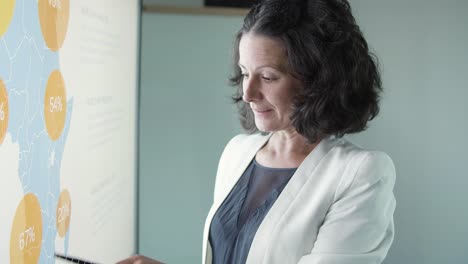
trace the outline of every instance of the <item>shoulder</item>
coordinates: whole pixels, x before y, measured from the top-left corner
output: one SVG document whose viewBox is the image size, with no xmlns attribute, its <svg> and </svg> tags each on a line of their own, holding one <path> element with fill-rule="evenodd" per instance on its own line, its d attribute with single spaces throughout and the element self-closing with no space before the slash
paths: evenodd
<svg viewBox="0 0 468 264">
<path fill-rule="evenodd" d="M 215 199 L 219 198 L 220 190 L 226 190 L 232 181 L 238 176 L 235 172 L 245 162 L 252 156 L 253 156 L 255 151 L 268 139 L 269 135 L 253 134 L 254 135 L 239 134 L 234 137 L 227 143 L 221 156 L 218 165 L 215 184 Z"/>
<path fill-rule="evenodd" d="M 383 151 L 377 150 L 367 149 L 360 146 L 352 142 L 346 138 L 338 138 L 336 139 L 328 139 L 331 141 L 335 141 L 332 148 L 328 154 L 327 152 L 328 159 L 336 159 L 341 160 L 344 164 L 356 166 L 362 164 L 373 164 L 386 167 L 387 166 L 393 167 L 393 162 L 389 155 Z"/>
<path fill-rule="evenodd" d="M 364 183 L 371 184 L 375 183 L 379 181 L 391 182 L 392 186 L 396 176 L 395 167 L 393 161 L 387 153 L 380 151 L 364 151 L 361 153 L 361 157 L 358 164 L 356 164 L 357 168 L 353 182 L 358 185 Z"/>
<path fill-rule="evenodd" d="M 247 158 L 255 154 L 255 152 L 269 139 L 270 135 L 253 134 L 251 135 L 243 134 L 239 134 L 234 137 L 229 141 L 225 147 L 220 159 L 218 169 L 224 170 L 228 169 L 232 169 Z"/>
<path fill-rule="evenodd" d="M 251 135 L 245 134 L 240 134 L 235 136 L 227 143 L 227 144 L 224 149 L 222 156 L 230 155 L 230 154 L 234 155 L 244 153 L 248 151 L 249 149 L 257 147 L 257 145 L 262 144 L 263 144 L 270 135 L 252 134 Z"/>
<path fill-rule="evenodd" d="M 257 142 L 262 141 L 269 137 L 269 134 L 265 135 L 264 135 L 257 133 L 255 134 L 239 134 L 235 136 L 228 142 L 227 146 L 233 145 L 236 144 L 251 144 Z"/>
<path fill-rule="evenodd" d="M 341 145 L 344 151 L 350 158 L 351 165 L 355 167 L 358 171 L 356 173 L 369 170 L 378 169 L 379 171 L 386 170 L 395 170 L 393 161 L 389 155 L 383 151 L 370 149 L 366 149 L 352 142 L 345 138 L 339 139 L 343 142 Z"/>
<path fill-rule="evenodd" d="M 383 151 L 366 149 L 355 144 L 344 138 L 338 139 L 340 143 L 336 145 L 331 154 L 333 160 L 334 159 L 341 160 L 343 168 L 341 180 L 336 193 L 338 194 L 355 187 L 362 186 L 360 187 L 371 186 L 380 183 L 389 187 L 389 188 L 393 188 L 396 176 L 396 171 L 393 161 L 389 155 Z"/>
</svg>

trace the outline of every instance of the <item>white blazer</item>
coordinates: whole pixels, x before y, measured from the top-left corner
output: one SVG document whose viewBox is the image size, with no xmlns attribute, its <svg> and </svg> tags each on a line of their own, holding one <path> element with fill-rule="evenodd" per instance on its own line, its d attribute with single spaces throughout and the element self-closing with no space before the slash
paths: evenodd
<svg viewBox="0 0 468 264">
<path fill-rule="evenodd" d="M 341 138 L 330 137 L 321 141 L 300 165 L 260 225 L 253 240 L 247 259 L 246 264 L 286 264 L 290 263 L 311 264 L 369 264 L 382 263 L 392 243 L 394 235 L 393 215 L 395 208 L 395 199 L 393 193 L 395 178 L 395 169 L 392 161 L 386 153 L 364 150 Z M 212 250 L 208 240 L 210 226 L 213 216 L 261 147 L 267 142 L 271 134 L 264 136 L 256 135 L 238 135 L 229 142 L 221 156 L 216 178 L 213 204 L 206 219 L 203 240 L 203 263 L 208 264 L 212 263 Z"/>
</svg>

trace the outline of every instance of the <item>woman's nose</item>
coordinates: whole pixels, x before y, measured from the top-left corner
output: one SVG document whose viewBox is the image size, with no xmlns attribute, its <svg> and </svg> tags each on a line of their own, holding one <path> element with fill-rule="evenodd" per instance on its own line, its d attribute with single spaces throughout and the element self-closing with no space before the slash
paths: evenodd
<svg viewBox="0 0 468 264">
<path fill-rule="evenodd" d="M 242 97 L 243 101 L 247 102 L 248 103 L 259 100 L 260 96 L 261 96 L 260 91 L 258 83 L 256 82 L 254 78 L 248 78 L 250 79 L 245 79 L 243 82 L 243 95 Z"/>
</svg>

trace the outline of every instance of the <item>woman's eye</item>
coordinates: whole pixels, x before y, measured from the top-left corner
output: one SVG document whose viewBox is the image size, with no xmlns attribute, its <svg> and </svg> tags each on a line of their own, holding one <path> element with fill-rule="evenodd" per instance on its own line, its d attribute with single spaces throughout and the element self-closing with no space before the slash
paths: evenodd
<svg viewBox="0 0 468 264">
<path fill-rule="evenodd" d="M 241 74 L 244 79 L 247 78 L 248 78 L 248 74 L 244 73 L 241 73 Z"/>
<path fill-rule="evenodd" d="M 263 79 L 266 81 L 271 81 L 274 79 L 272 77 L 264 76 L 262 76 L 262 80 Z"/>
</svg>

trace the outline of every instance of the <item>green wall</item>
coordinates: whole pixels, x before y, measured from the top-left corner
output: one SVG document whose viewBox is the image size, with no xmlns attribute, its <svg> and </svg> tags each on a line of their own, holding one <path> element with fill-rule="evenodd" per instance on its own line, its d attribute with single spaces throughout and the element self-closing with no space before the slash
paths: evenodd
<svg viewBox="0 0 468 264">
<path fill-rule="evenodd" d="M 386 262 L 391 264 L 408 263 L 415 264 L 468 263 L 468 256 L 466 252 L 468 244 L 468 197 L 466 189 L 468 185 L 468 171 L 465 167 L 468 163 L 468 107 L 466 101 L 468 97 L 468 18 L 465 14 L 468 10 L 468 1 L 462 0 L 411 0 L 376 1 L 356 0 L 352 2 L 356 16 L 372 46 L 382 61 L 385 90 L 381 114 L 368 131 L 354 138 L 363 145 L 387 151 L 394 160 L 397 170 L 397 180 L 395 190 L 397 205 L 395 216 L 396 237 Z"/>
<path fill-rule="evenodd" d="M 198 263 L 201 259 L 201 244 L 204 221 L 212 201 L 215 174 L 218 160 L 225 145 L 231 137 L 239 133 L 236 114 L 229 98 L 234 88 L 227 86 L 231 66 L 230 61 L 233 35 L 241 21 L 240 17 L 189 16 L 150 14 L 143 15 L 141 83 L 140 156 L 140 252 L 171 263 Z"/>
<path fill-rule="evenodd" d="M 392 1 L 376 0 L 351 0 L 355 16 L 371 46 L 381 61 L 385 91 L 380 115 L 370 125 L 369 131 L 349 137 L 361 145 L 386 151 L 393 159 L 397 168 L 397 182 L 395 188 L 397 207 L 395 215 L 396 237 L 385 264 L 409 263 L 414 264 L 468 263 L 468 256 L 465 251 L 468 244 L 468 196 L 465 189 L 468 184 L 467 163 L 468 108 L 465 101 L 468 96 L 468 16 L 468 1 L 462 0 L 437 1 L 433 0 Z M 201 256 L 201 242 L 204 220 L 212 200 L 212 193 L 217 162 L 225 143 L 240 131 L 233 108 L 229 103 L 228 97 L 233 90 L 227 84 L 233 34 L 240 27 L 241 17 L 194 16 L 143 14 L 140 153 L 140 252 L 171 263 L 199 263 Z"/>
</svg>

